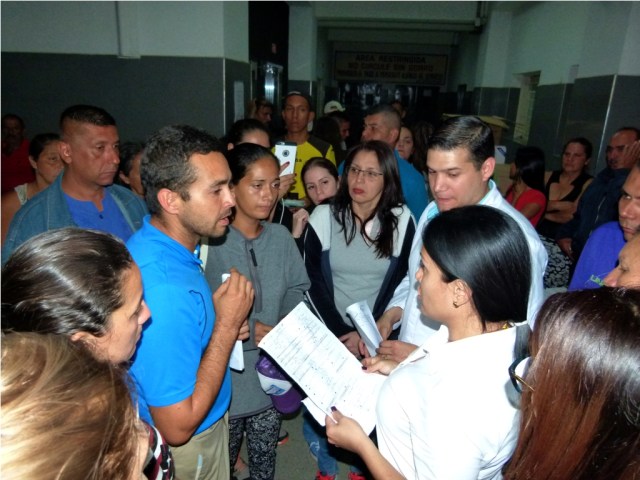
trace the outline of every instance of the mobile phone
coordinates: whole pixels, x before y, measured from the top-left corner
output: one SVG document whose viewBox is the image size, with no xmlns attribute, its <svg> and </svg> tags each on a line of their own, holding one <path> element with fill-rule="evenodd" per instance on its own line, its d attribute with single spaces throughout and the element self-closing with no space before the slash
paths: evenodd
<svg viewBox="0 0 640 480">
<path fill-rule="evenodd" d="M 280 175 L 285 175 L 294 173 L 294 167 L 296 158 L 297 144 L 293 142 L 280 141 L 275 143 L 275 155 L 278 159 L 281 166 L 286 162 L 289 162 L 289 164 L 285 170 Z"/>
</svg>

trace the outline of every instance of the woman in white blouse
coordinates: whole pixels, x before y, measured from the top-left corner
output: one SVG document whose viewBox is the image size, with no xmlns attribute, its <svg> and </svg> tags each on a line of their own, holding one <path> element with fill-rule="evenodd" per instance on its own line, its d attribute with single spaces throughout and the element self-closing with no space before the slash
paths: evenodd
<svg viewBox="0 0 640 480">
<path fill-rule="evenodd" d="M 389 375 L 382 388 L 377 405 L 377 426 L 378 450 L 356 422 L 335 411 L 332 420 L 327 417 L 327 433 L 330 442 L 360 454 L 375 479 L 500 479 L 502 467 L 512 454 L 517 436 L 517 395 L 510 381 L 508 370 L 513 361 L 516 337 L 528 333 L 528 325 L 512 328 L 517 323 L 525 321 L 531 275 L 529 254 L 525 237 L 515 221 L 495 208 L 484 206 L 468 206 L 444 212 L 429 223 L 424 232 L 420 268 L 417 273 L 420 306 L 424 314 L 443 323 L 438 332 L 400 364 L 381 357 L 364 359 L 366 371 Z"/>
</svg>

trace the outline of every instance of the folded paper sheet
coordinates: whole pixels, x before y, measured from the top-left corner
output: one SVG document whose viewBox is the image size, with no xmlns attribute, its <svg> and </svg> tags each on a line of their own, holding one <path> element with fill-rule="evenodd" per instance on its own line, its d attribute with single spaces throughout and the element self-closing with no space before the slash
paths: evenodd
<svg viewBox="0 0 640 480">
<path fill-rule="evenodd" d="M 347 307 L 346 312 L 352 320 L 360 336 L 364 342 L 371 357 L 378 355 L 377 354 L 376 350 L 379 346 L 382 338 L 378 330 L 370 308 L 369 307 L 366 301 L 360 301 Z"/>
</svg>

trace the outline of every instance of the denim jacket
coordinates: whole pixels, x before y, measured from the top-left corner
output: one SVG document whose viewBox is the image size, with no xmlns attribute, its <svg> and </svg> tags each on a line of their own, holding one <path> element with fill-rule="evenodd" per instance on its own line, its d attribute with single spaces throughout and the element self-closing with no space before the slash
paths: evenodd
<svg viewBox="0 0 640 480">
<path fill-rule="evenodd" d="M 61 185 L 63 175 L 59 175 L 51 185 L 28 201 L 15 215 L 12 221 L 2 249 L 2 264 L 4 265 L 13 251 L 30 238 L 43 232 L 60 228 L 76 226 L 66 202 Z M 148 212 L 146 205 L 143 200 L 127 189 L 118 185 L 106 187 L 134 233 L 142 226 L 142 219 Z"/>
</svg>

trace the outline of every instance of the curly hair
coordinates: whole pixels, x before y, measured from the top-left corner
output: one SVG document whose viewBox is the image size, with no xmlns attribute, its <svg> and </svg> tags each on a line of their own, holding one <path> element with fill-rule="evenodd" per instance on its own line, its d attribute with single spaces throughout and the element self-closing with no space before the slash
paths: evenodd
<svg viewBox="0 0 640 480">
<path fill-rule="evenodd" d="M 197 180 L 197 173 L 190 161 L 192 155 L 197 154 L 205 155 L 210 153 L 223 151 L 221 142 L 215 137 L 200 129 L 185 125 L 174 125 L 161 128 L 148 139 L 141 161 L 141 179 L 145 194 L 145 198 L 149 211 L 153 215 L 161 214 L 162 208 L 157 198 L 158 192 L 164 188 L 177 192 L 184 201 L 189 200 L 189 186 Z"/>
</svg>

